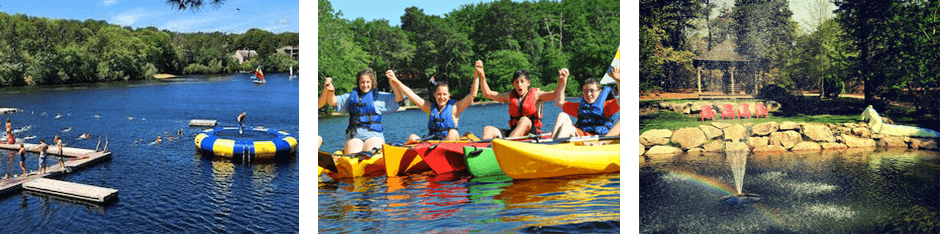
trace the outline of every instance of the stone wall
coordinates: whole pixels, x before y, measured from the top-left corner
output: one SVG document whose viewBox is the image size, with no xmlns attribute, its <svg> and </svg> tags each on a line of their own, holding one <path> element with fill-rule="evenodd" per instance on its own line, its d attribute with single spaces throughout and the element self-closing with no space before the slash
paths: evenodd
<svg viewBox="0 0 940 234">
<path fill-rule="evenodd" d="M 715 117 L 719 117 L 722 109 L 724 108 L 724 104 L 732 104 L 735 109 L 740 108 L 740 103 L 731 103 L 723 101 L 701 101 L 677 103 L 662 101 L 653 105 L 661 110 L 670 111 L 686 114 L 697 114 L 701 112 L 702 106 L 711 106 L 713 112 L 716 113 Z M 781 104 L 774 101 L 763 102 L 768 111 L 777 111 L 781 106 Z M 741 102 L 748 105 L 748 108 L 752 116 L 756 113 L 755 108 L 757 102 Z"/>
<path fill-rule="evenodd" d="M 777 153 L 789 151 L 805 151 L 838 150 L 850 148 L 867 148 L 872 147 L 895 148 L 907 148 L 923 150 L 940 150 L 937 143 L 938 139 L 890 136 L 882 134 L 873 134 L 866 122 L 837 124 L 799 123 L 787 121 L 778 124 L 777 122 L 734 124 L 719 122 L 714 122 L 696 127 L 684 128 L 675 130 L 655 129 L 642 133 L 639 139 L 641 148 L 640 155 L 671 155 L 685 153 L 696 153 L 723 152 L 726 144 L 740 142 L 748 147 L 741 147 L 755 154 L 770 153 Z"/>
</svg>

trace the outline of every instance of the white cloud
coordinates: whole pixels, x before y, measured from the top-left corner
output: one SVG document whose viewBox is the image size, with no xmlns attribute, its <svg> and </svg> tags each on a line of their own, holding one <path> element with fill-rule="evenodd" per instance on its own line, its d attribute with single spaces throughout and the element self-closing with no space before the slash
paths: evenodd
<svg viewBox="0 0 940 234">
<path fill-rule="evenodd" d="M 124 26 L 132 26 L 136 23 L 144 19 L 154 17 L 158 17 L 162 15 L 166 15 L 166 13 L 162 13 L 157 11 L 152 11 L 141 7 L 142 8 L 137 8 L 128 10 L 120 13 L 108 20 L 111 24 L 112 23 Z M 146 22 L 140 22 L 143 24 L 153 24 Z"/>
<path fill-rule="evenodd" d="M 105 6 L 110 6 L 117 3 L 117 0 L 105 0 L 101 3 Z"/>
</svg>

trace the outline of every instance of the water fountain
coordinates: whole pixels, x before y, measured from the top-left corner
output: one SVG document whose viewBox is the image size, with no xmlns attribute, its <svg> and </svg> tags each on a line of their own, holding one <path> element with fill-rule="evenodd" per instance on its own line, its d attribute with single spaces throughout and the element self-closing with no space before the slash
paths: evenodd
<svg viewBox="0 0 940 234">
<path fill-rule="evenodd" d="M 761 200 L 760 195 L 752 193 L 743 193 L 743 182 L 746 166 L 746 158 L 748 154 L 748 150 L 735 150 L 732 146 L 733 143 L 729 143 L 726 147 L 726 158 L 731 167 L 735 183 L 736 194 L 722 197 L 719 200 L 720 203 L 728 205 L 745 205 L 760 202 Z"/>
</svg>

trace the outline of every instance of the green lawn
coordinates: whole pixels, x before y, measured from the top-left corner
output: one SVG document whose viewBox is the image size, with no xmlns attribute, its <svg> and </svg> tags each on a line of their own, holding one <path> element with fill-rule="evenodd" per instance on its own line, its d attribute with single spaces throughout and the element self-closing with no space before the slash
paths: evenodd
<svg viewBox="0 0 940 234">
<path fill-rule="evenodd" d="M 715 121 L 732 124 L 742 124 L 749 123 L 756 124 L 773 121 L 779 123 L 787 121 L 799 122 L 832 123 L 860 122 L 860 115 L 866 106 L 863 100 L 854 98 L 823 99 L 821 100 L 817 97 L 807 97 L 797 99 L 788 107 L 785 103 L 780 110 L 770 112 L 771 117 L 758 119 L 754 117 L 741 119 L 728 119 L 722 120 L 719 112 Z M 707 119 L 702 123 L 699 113 L 688 115 L 659 109 L 658 113 L 640 116 L 640 133 L 653 129 L 665 129 L 674 130 L 689 127 L 696 127 L 700 125 L 710 125 L 713 120 Z M 936 130 L 940 123 L 935 119 L 916 114 L 913 108 L 897 106 L 887 106 L 880 109 L 876 107 L 876 111 L 883 116 L 889 117 L 897 124 L 928 128 Z M 737 100 L 713 100 L 719 103 L 732 102 L 736 103 L 743 102 L 758 102 L 763 100 L 755 99 L 739 99 Z M 647 108 L 661 100 L 645 100 L 640 102 L 640 108 Z M 667 101 L 681 103 L 698 101 L 696 100 L 669 100 Z"/>
</svg>

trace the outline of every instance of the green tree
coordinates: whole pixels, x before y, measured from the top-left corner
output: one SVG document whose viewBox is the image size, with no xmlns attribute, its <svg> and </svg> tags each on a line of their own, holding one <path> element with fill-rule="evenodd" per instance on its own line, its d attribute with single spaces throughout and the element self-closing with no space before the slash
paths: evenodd
<svg viewBox="0 0 940 234">
<path fill-rule="evenodd" d="M 345 20 L 340 18 L 341 12 L 334 12 L 329 1 L 324 0 L 320 0 L 318 6 L 318 79 L 323 80 L 327 77 L 332 77 L 335 88 L 337 93 L 344 93 L 352 91 L 356 85 L 355 80 L 355 76 L 359 71 L 368 67 L 368 56 L 354 40 Z"/>
</svg>

